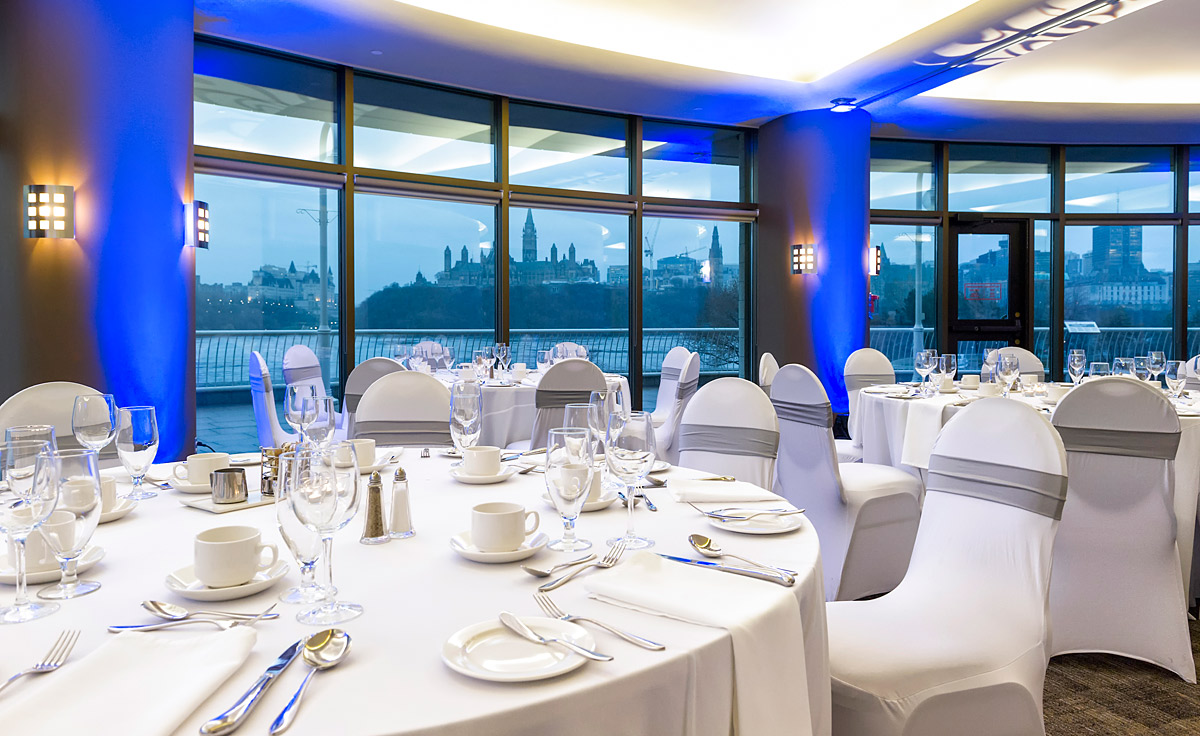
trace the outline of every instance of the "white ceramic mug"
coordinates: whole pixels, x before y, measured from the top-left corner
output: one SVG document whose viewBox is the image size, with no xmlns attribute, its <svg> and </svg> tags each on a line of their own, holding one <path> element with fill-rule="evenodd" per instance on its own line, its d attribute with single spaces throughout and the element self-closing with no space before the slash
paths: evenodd
<svg viewBox="0 0 1200 736">
<path fill-rule="evenodd" d="M 500 448 L 493 446 L 476 446 L 463 449 L 463 469 L 468 475 L 483 476 L 494 476 L 500 473 Z"/>
<path fill-rule="evenodd" d="M 1047 396 L 1056 402 L 1062 399 L 1070 391 L 1070 387 L 1057 383 L 1049 383 L 1051 384 L 1046 384 Z"/>
<path fill-rule="evenodd" d="M 277 562 L 278 552 L 275 545 L 261 543 L 261 532 L 257 528 L 246 526 L 226 526 L 207 530 L 196 535 L 194 542 L 194 572 L 197 579 L 206 586 L 214 588 L 237 586 L 251 581 L 258 572 L 271 568 Z M 263 561 L 263 550 L 270 550 L 269 560 Z"/>
<path fill-rule="evenodd" d="M 980 376 L 973 374 L 963 375 L 961 382 L 961 387 L 970 390 L 979 388 L 980 384 Z"/>
<path fill-rule="evenodd" d="M 505 502 L 490 502 L 477 505 L 472 509 L 471 541 L 476 548 L 484 552 L 503 552 L 517 550 L 528 536 L 535 532 L 540 522 L 540 517 L 536 511 L 527 511 L 520 504 Z"/>
<path fill-rule="evenodd" d="M 1002 388 L 1000 384 L 992 382 L 981 383 L 977 390 L 981 396 L 1000 396 Z"/>
<path fill-rule="evenodd" d="M 352 448 L 359 467 L 375 465 L 376 451 L 376 443 L 374 439 L 353 439 L 339 445 L 336 452 L 336 463 L 344 466 L 350 464 L 350 453 Z"/>
<path fill-rule="evenodd" d="M 939 388 L 940 392 L 953 392 L 955 389 L 954 377 L 947 375 L 942 378 Z"/>
<path fill-rule="evenodd" d="M 175 465 L 172 471 L 175 479 L 197 485 L 208 485 L 210 481 L 210 474 L 216 470 L 230 467 L 230 457 L 228 453 L 215 452 L 189 455 L 187 461 Z"/>
</svg>

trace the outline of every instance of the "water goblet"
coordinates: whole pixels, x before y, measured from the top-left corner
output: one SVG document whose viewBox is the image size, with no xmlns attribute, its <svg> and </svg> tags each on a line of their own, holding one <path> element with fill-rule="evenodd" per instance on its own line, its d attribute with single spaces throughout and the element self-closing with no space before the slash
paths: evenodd
<svg viewBox="0 0 1200 736">
<path fill-rule="evenodd" d="M 1018 356 L 1001 353 L 997 359 L 997 373 L 1004 387 L 1003 396 L 1008 397 L 1016 380 L 1019 376 L 1020 372 L 1020 365 Z"/>
<path fill-rule="evenodd" d="M 648 548 L 654 545 L 654 541 L 637 535 L 634 529 L 634 510 L 637 497 L 636 484 L 645 478 L 653 466 L 656 458 L 656 444 L 654 430 L 650 413 L 637 411 L 625 416 L 618 412 L 612 412 L 609 416 L 609 423 L 605 448 L 606 463 L 610 472 L 624 483 L 628 513 L 628 523 L 625 536 L 608 540 L 610 546 L 621 540 L 625 541 L 626 549 L 632 550 Z"/>
<path fill-rule="evenodd" d="M 914 369 L 921 378 L 920 392 L 923 396 L 926 392 L 926 384 L 929 374 L 933 371 L 936 364 L 936 351 L 930 350 L 923 350 L 916 353 L 914 360 Z"/>
<path fill-rule="evenodd" d="M 114 438 L 117 430 L 117 407 L 113 395 L 109 394 L 80 395 L 75 398 L 72 415 L 72 428 L 75 439 L 84 447 L 98 452 L 108 445 Z"/>
<path fill-rule="evenodd" d="M 56 509 L 41 529 L 42 536 L 60 564 L 61 578 L 59 584 L 39 590 L 38 598 L 50 600 L 66 600 L 86 595 L 100 588 L 100 582 L 78 579 L 76 568 L 99 522 L 102 511 L 98 451 L 93 449 L 48 451 L 57 459 L 57 475 L 54 479 L 57 496 Z"/>
<path fill-rule="evenodd" d="M 594 466 L 593 444 L 590 429 L 577 427 L 549 429 L 547 442 L 545 482 L 548 494 L 562 518 L 564 529 L 562 538 L 549 544 L 548 548 L 557 551 L 574 552 L 592 547 L 591 541 L 576 539 L 575 524 L 589 493 L 595 471 Z"/>
<path fill-rule="evenodd" d="M 30 601 L 27 594 L 26 543 L 28 536 L 50 516 L 58 502 L 58 460 L 49 444 L 43 441 L 16 440 L 5 444 L 0 453 L 0 468 L 7 483 L 0 490 L 0 529 L 13 543 L 15 560 L 10 561 L 16 572 L 16 593 L 12 606 L 0 607 L 0 623 L 6 624 L 27 622 L 53 614 L 60 606 L 56 603 L 42 603 Z"/>
<path fill-rule="evenodd" d="M 1077 386 L 1083 378 L 1087 367 L 1086 353 L 1082 350 L 1072 350 L 1068 358 L 1068 373 L 1073 384 Z"/>
<path fill-rule="evenodd" d="M 1166 356 L 1164 351 L 1150 351 L 1148 357 L 1148 368 L 1153 381 L 1157 384 L 1159 375 L 1163 373 L 1167 364 Z"/>
<path fill-rule="evenodd" d="M 1173 402 L 1178 403 L 1186 384 L 1187 379 L 1185 365 L 1182 361 L 1166 361 L 1164 368 L 1163 375 L 1166 382 L 1167 388 Z"/>
<path fill-rule="evenodd" d="M 538 372 L 543 372 L 549 368 L 553 362 L 553 351 L 549 350 L 540 350 L 534 353 Z"/>
<path fill-rule="evenodd" d="M 409 360 L 412 355 L 412 350 L 410 346 L 406 344 L 398 344 L 394 350 L 394 358 L 407 368 Z"/>
<path fill-rule="evenodd" d="M 500 377 L 507 380 L 507 376 L 511 357 L 509 345 L 504 343 L 497 343 L 494 349 L 497 360 L 499 364 L 500 373 Z"/>
<path fill-rule="evenodd" d="M 34 424 L 32 425 L 21 425 L 8 427 L 5 431 L 5 442 L 30 441 L 45 442 L 49 444 L 51 449 L 57 449 L 56 431 L 54 425 L 42 424 Z"/>
<path fill-rule="evenodd" d="M 1111 375 L 1110 366 L 1109 362 L 1091 362 L 1089 368 L 1089 377 L 1102 377 Z"/>
<path fill-rule="evenodd" d="M 477 379 L 481 384 L 488 378 L 491 367 L 491 348 L 473 351 L 473 365 Z"/>
<path fill-rule="evenodd" d="M 279 455 L 279 478 L 274 505 L 278 529 L 286 545 L 298 563 L 300 571 L 300 585 L 288 589 L 280 595 L 280 601 L 286 603 L 309 604 L 322 602 L 336 594 L 336 589 L 329 590 L 315 580 L 316 569 L 321 559 L 322 540 L 320 535 L 306 527 L 298 518 L 289 498 L 298 477 L 295 451 Z"/>
<path fill-rule="evenodd" d="M 133 480 L 133 488 L 123 497 L 132 500 L 142 500 L 155 497 L 158 493 L 146 489 L 143 484 L 144 478 L 154 460 L 158 449 L 159 439 L 155 410 L 152 406 L 121 407 L 118 412 L 118 428 L 116 438 L 117 451 L 122 464 Z"/>
<path fill-rule="evenodd" d="M 335 399 L 330 396 L 308 396 L 303 398 L 301 413 L 304 417 L 313 417 L 304 428 L 304 434 L 308 441 L 320 447 L 326 447 L 334 440 L 337 414 L 335 410 Z"/>
<path fill-rule="evenodd" d="M 458 381 L 451 386 L 451 401 L 450 434 L 455 447 L 461 455 L 465 449 L 476 445 L 481 434 L 482 422 L 482 392 L 480 382 Z"/>
<path fill-rule="evenodd" d="M 1151 374 L 1149 366 L 1149 358 L 1144 356 L 1140 356 L 1133 359 L 1133 370 L 1132 375 L 1139 380 L 1144 381 L 1148 380 Z"/>
<path fill-rule="evenodd" d="M 285 397 L 285 418 L 288 423 L 297 433 L 302 441 L 306 440 L 305 430 L 315 418 L 315 404 L 305 405 L 305 399 L 315 399 L 317 395 L 315 386 L 308 384 L 294 384 L 286 386 Z"/>
<path fill-rule="evenodd" d="M 1117 357 L 1112 362 L 1112 375 L 1123 375 L 1134 376 L 1134 363 L 1133 358 L 1125 357 Z"/>
</svg>

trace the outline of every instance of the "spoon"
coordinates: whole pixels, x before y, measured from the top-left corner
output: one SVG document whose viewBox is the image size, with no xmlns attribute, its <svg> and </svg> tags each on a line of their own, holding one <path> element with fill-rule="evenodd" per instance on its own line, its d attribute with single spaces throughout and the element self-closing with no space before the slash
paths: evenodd
<svg viewBox="0 0 1200 736">
<path fill-rule="evenodd" d="M 795 582 L 794 575 L 779 568 L 761 564 L 740 556 L 725 552 L 712 539 L 700 534 L 690 534 L 688 540 L 690 545 L 703 556 L 713 558 L 730 557 L 741 561 L 758 568 L 779 572 L 790 585 Z"/>
<path fill-rule="evenodd" d="M 521 569 L 533 576 L 538 577 L 547 577 L 559 570 L 596 559 L 594 554 L 590 554 L 578 559 L 558 564 L 547 570 L 527 565 L 522 565 Z"/>
<path fill-rule="evenodd" d="M 256 618 L 265 619 L 273 619 L 278 618 L 279 614 L 270 613 L 260 617 L 253 614 L 247 614 L 231 612 L 207 611 L 198 611 L 192 612 L 178 605 L 160 601 L 147 600 L 142 602 L 142 607 L 154 616 L 171 621 L 180 621 L 196 616 L 212 616 L 237 620 L 247 620 Z"/>
<path fill-rule="evenodd" d="M 312 678 L 316 672 L 336 666 L 347 656 L 351 647 L 351 638 L 348 633 L 340 629 L 330 628 L 305 637 L 302 657 L 311 668 L 298 689 L 271 725 L 269 731 L 272 735 L 283 732 L 291 725 L 298 710 L 300 702 Z"/>
</svg>

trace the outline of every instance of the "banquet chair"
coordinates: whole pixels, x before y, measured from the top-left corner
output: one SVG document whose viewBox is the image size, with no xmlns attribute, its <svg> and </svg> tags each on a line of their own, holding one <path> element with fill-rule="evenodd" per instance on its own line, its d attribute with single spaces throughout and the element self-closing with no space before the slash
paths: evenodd
<svg viewBox="0 0 1200 736">
<path fill-rule="evenodd" d="M 78 449 L 82 447 L 74 437 L 72 419 L 75 397 L 82 395 L 96 395 L 102 392 L 83 384 L 64 381 L 53 381 L 28 387 L 14 394 L 0 405 L 0 432 L 9 427 L 34 424 L 54 426 L 58 449 Z M 119 463 L 114 442 L 110 442 L 98 455 L 102 466 L 111 466 Z"/>
<path fill-rule="evenodd" d="M 989 377 L 994 368 L 1000 354 L 1017 355 L 1019 363 L 1019 373 L 1023 375 L 1030 374 L 1034 375 L 1037 381 L 1041 382 L 1045 380 L 1045 371 L 1043 362 L 1033 353 L 1027 349 L 1015 346 L 1008 346 L 991 351 L 985 363 Z M 984 376 L 981 368 L 981 380 L 987 380 Z"/>
<path fill-rule="evenodd" d="M 382 377 L 391 373 L 407 370 L 398 360 L 385 357 L 374 357 L 368 359 L 354 368 L 347 377 L 345 393 L 343 400 L 341 426 L 345 428 L 347 436 L 353 436 L 355 416 L 363 395 L 369 386 Z"/>
<path fill-rule="evenodd" d="M 779 442 L 778 424 L 773 406 L 762 388 L 749 381 L 734 377 L 723 377 L 710 382 L 698 390 L 684 410 L 677 434 L 678 465 L 720 475 L 727 475 L 769 490 L 772 486 L 773 470 Z"/>
<path fill-rule="evenodd" d="M 698 389 L 700 365 L 700 356 L 696 353 L 690 353 L 681 371 L 680 377 L 675 385 L 675 393 L 668 399 L 668 411 L 665 421 L 659 426 L 655 427 L 656 442 L 658 457 L 672 464 L 679 464 L 679 452 L 677 440 L 678 430 L 683 413 Z"/>
<path fill-rule="evenodd" d="M 1180 559 L 1176 545 L 1174 462 L 1182 428 L 1176 411 L 1156 386 L 1122 377 L 1090 379 L 1061 400 L 1052 419 L 1067 449 L 1069 491 L 1054 551 L 1054 572 L 1050 587 L 1051 655 L 1082 652 L 1104 652 L 1150 662 L 1172 671 L 1191 684 L 1196 680 Z"/>
<path fill-rule="evenodd" d="M 564 341 L 556 344 L 553 349 L 553 354 L 556 360 L 564 355 L 571 357 L 580 358 L 586 360 L 589 358 L 589 352 L 586 347 L 574 342 Z"/>
<path fill-rule="evenodd" d="M 546 447 L 549 429 L 563 426 L 565 407 L 569 404 L 588 403 L 593 391 L 608 391 L 608 383 L 602 371 L 594 364 L 583 358 L 569 358 L 558 361 L 548 369 L 540 381 L 535 392 L 535 415 L 530 440 L 516 442 L 507 446 L 511 449 L 537 449 Z"/>
<path fill-rule="evenodd" d="M 379 446 L 444 446 L 453 444 L 449 429 L 450 415 L 450 390 L 429 374 L 415 371 L 396 371 L 378 378 L 364 392 L 355 412 L 353 438 L 374 439 Z"/>
<path fill-rule="evenodd" d="M 670 349 L 664 358 L 662 365 L 655 407 L 651 417 L 655 427 L 659 427 L 669 417 L 674 406 L 674 400 L 681 371 L 691 353 L 686 347 L 677 346 Z"/>
<path fill-rule="evenodd" d="M 779 368 L 779 364 L 773 355 L 769 352 L 764 352 L 760 357 L 758 372 L 758 382 L 763 391 L 769 395 L 772 381 Z"/>
<path fill-rule="evenodd" d="M 312 385 L 316 391 L 316 396 L 323 397 L 328 395 L 326 385 L 318 358 L 312 349 L 302 344 L 297 344 L 292 346 L 285 352 L 282 369 L 285 386 L 302 385 Z"/>
<path fill-rule="evenodd" d="M 261 354 L 256 351 L 251 351 L 248 370 L 252 402 L 260 446 L 277 448 L 288 442 L 295 442 L 300 438 L 297 434 L 284 430 L 280 424 L 269 369 Z"/>
<path fill-rule="evenodd" d="M 845 364 L 843 373 L 849 402 L 848 440 L 842 439 L 835 440 L 839 462 L 861 462 L 863 455 L 861 439 L 858 435 L 858 426 L 857 405 L 860 391 L 870 386 L 895 383 L 895 373 L 891 362 L 884 353 L 872 348 L 862 348 L 851 353 Z"/>
<path fill-rule="evenodd" d="M 920 519 L 921 482 L 916 477 L 895 467 L 864 463 L 838 463 L 831 429 L 833 416 L 827 394 L 816 375 L 807 367 L 793 364 L 783 366 L 775 377 L 770 398 L 779 420 L 780 443 L 773 490 L 806 512 L 821 541 L 826 596 L 830 600 L 852 600 L 889 591 L 898 585 L 906 573 Z"/>
<path fill-rule="evenodd" d="M 1186 376 L 1185 389 L 1189 391 L 1200 391 L 1200 354 L 1191 358 L 1185 362 L 1184 367 Z"/>
<path fill-rule="evenodd" d="M 827 605 L 833 708 L 833 736 L 1027 736 L 1045 734 L 1042 704 L 1049 643 L 1048 601 L 1053 544 L 1067 490 L 1067 464 L 1062 442 L 1050 423 L 1025 403 L 999 398 L 979 399 L 950 419 L 937 438 L 932 455 L 921 522 L 907 575 L 893 592 L 869 601 L 835 602 Z"/>
<path fill-rule="evenodd" d="M 412 357 L 418 357 L 428 362 L 433 370 L 442 369 L 454 369 L 452 352 L 441 344 L 432 340 L 421 340 L 414 345 L 411 353 Z M 470 360 L 470 355 L 466 355 L 466 359 Z"/>
</svg>

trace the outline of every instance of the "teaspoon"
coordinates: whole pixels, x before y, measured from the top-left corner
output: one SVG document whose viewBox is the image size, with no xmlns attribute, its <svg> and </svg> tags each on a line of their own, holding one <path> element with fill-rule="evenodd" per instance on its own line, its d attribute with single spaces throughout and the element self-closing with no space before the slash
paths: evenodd
<svg viewBox="0 0 1200 736">
<path fill-rule="evenodd" d="M 795 582 L 794 576 L 788 571 L 756 562 L 740 556 L 725 552 L 712 539 L 700 534 L 691 534 L 688 538 L 689 544 L 701 555 L 712 558 L 730 557 L 741 561 L 758 568 L 779 572 L 791 585 Z"/>
<path fill-rule="evenodd" d="M 171 621 L 180 621 L 195 616 L 212 616 L 236 620 L 263 619 L 273 619 L 278 618 L 279 614 L 271 613 L 260 616 L 253 614 L 247 614 L 231 612 L 207 611 L 190 611 L 178 605 L 160 601 L 147 600 L 142 602 L 142 607 L 154 616 Z"/>
<path fill-rule="evenodd" d="M 312 678 L 316 672 L 336 666 L 347 656 L 351 646 L 351 638 L 347 632 L 337 628 L 320 631 L 305 638 L 302 657 L 311 668 L 298 689 L 271 725 L 269 731 L 272 735 L 283 732 L 292 724 L 301 700 Z"/>
</svg>

